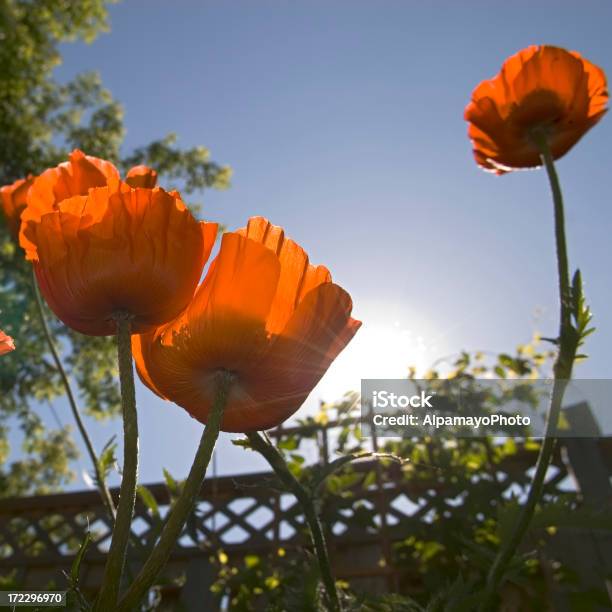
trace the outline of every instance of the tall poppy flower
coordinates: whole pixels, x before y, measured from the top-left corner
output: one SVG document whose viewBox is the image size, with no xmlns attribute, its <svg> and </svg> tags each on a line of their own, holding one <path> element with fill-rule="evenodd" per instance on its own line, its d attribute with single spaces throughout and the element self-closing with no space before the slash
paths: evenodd
<svg viewBox="0 0 612 612">
<path fill-rule="evenodd" d="M 28 191 L 33 182 L 34 178 L 30 176 L 24 179 L 20 179 L 9 185 L 4 186 L 0 188 L 0 201 L 5 218 L 10 232 L 13 238 L 17 239 L 19 233 L 20 221 L 20 217 L 26 206 L 27 201 L 26 199 Z"/>
<path fill-rule="evenodd" d="M 7 335 L 0 329 L 0 356 L 9 352 L 14 351 L 15 347 L 13 339 Z"/>
<path fill-rule="evenodd" d="M 23 245 L 28 259 L 32 260 L 41 292 L 56 315 L 70 327 L 87 335 L 113 335 L 116 331 L 114 316 L 120 311 L 131 315 L 133 334 L 148 331 L 175 318 L 191 300 L 215 240 L 217 224 L 197 222 L 175 192 L 170 194 L 159 188 L 152 189 L 134 188 L 119 182 L 115 187 L 108 186 L 89 189 L 88 195 L 78 195 L 62 200 L 53 211 L 45 213 L 37 221 L 30 219 L 22 224 Z"/>
<path fill-rule="evenodd" d="M 532 137 L 537 130 L 547 138 L 553 159 L 559 158 L 575 145 L 582 136 L 602 118 L 606 111 L 608 96 L 606 77 L 603 71 L 576 52 L 552 46 L 529 46 L 505 61 L 499 74 L 479 84 L 473 92 L 471 101 L 465 109 L 465 118 L 469 123 L 468 134 L 472 142 L 475 160 L 483 169 L 500 174 L 516 169 L 541 166 L 540 152 Z"/>
<path fill-rule="evenodd" d="M 311 266 L 304 250 L 293 241 L 285 238 L 283 230 L 262 218 L 252 218 L 245 229 L 223 235 L 219 253 L 187 309 L 174 321 L 148 334 L 132 337 L 134 357 L 141 380 L 159 396 L 177 403 L 199 421 L 206 423 L 214 400 L 216 374 L 220 371 L 230 372 L 233 377 L 221 427 L 223 431 L 244 432 L 270 428 L 284 421 L 298 409 L 333 361 L 355 334 L 361 323 L 351 318 L 352 302 L 347 292 L 331 281 L 331 276 L 325 266 Z"/>
</svg>

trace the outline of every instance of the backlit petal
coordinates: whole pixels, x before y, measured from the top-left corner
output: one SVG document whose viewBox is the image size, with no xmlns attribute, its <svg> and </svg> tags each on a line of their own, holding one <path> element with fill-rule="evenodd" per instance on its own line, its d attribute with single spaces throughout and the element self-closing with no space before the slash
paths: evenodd
<svg viewBox="0 0 612 612">
<path fill-rule="evenodd" d="M 61 164 L 44 172 L 34 180 L 27 194 L 27 205 L 23 211 L 20 238 L 20 244 L 25 249 L 27 259 L 36 260 L 36 247 L 28 238 L 26 229 L 29 224 L 37 223 L 44 214 L 54 211 L 63 200 L 79 195 L 87 195 L 90 188 L 107 186 L 116 187 L 119 182 L 119 174 L 113 163 L 87 155 L 76 149 L 71 154 L 68 161 Z"/>
<path fill-rule="evenodd" d="M 225 431 L 244 431 L 268 429 L 289 418 L 302 404 L 337 356 L 345 347 L 360 327 L 361 323 L 351 318 L 352 302 L 350 296 L 340 287 L 330 282 L 315 288 L 306 295 L 281 333 L 273 339 L 270 349 L 262 360 L 254 364 L 245 387 L 249 390 L 248 401 L 244 401 L 228 410 L 223 425 Z"/>
<path fill-rule="evenodd" d="M 13 339 L 7 335 L 0 329 L 0 356 L 15 350 L 15 345 Z"/>
<path fill-rule="evenodd" d="M 259 242 L 277 254 L 281 267 L 280 276 L 277 291 L 267 323 L 267 331 L 272 334 L 278 333 L 283 329 L 299 303 L 308 292 L 319 284 L 331 282 L 331 275 L 325 266 L 314 266 L 310 264 L 308 256 L 304 250 L 292 240 L 285 238 L 282 228 L 272 225 L 268 220 L 261 217 L 252 217 L 245 228 L 237 232 Z"/>
<path fill-rule="evenodd" d="M 20 218 L 22 213 L 26 206 L 26 199 L 28 191 L 34 179 L 31 176 L 25 179 L 20 179 L 9 185 L 4 186 L 0 188 L 0 202 L 3 214 L 5 218 L 11 234 L 15 240 L 18 236 L 21 222 Z"/>
<path fill-rule="evenodd" d="M 125 182 L 132 187 L 139 187 L 153 189 L 157 183 L 158 173 L 153 169 L 144 165 L 139 165 L 131 168 L 127 173 Z"/>
</svg>

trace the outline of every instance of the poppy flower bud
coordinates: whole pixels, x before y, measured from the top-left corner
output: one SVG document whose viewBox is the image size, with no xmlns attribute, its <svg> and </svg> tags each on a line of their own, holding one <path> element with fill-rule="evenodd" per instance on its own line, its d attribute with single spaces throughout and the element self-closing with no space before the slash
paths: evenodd
<svg viewBox="0 0 612 612">
<path fill-rule="evenodd" d="M 129 184 L 132 187 L 142 187 L 151 189 L 155 187 L 157 183 L 158 174 L 155 170 L 144 165 L 139 165 L 131 168 L 127 173 L 125 182 Z"/>
</svg>

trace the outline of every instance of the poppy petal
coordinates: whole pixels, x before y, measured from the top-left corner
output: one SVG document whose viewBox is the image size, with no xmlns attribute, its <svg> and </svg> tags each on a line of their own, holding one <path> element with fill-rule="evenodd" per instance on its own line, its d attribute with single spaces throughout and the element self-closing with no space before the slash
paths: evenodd
<svg viewBox="0 0 612 612">
<path fill-rule="evenodd" d="M 134 188 L 139 187 L 152 189 L 157 185 L 158 173 L 153 169 L 144 165 L 139 165 L 131 168 L 127 173 L 125 182 Z"/>
<path fill-rule="evenodd" d="M 85 155 L 82 151 L 76 150 L 71 153 L 68 161 L 61 164 L 44 172 L 34 180 L 27 194 L 27 205 L 22 213 L 21 220 L 20 243 L 26 252 L 26 259 L 31 260 L 36 260 L 36 245 L 28 239 L 27 227 L 38 222 L 44 214 L 53 212 L 63 200 L 79 195 L 87 195 L 90 188 L 108 186 L 116 187 L 119 183 L 119 172 L 112 163 L 95 157 Z"/>
<path fill-rule="evenodd" d="M 4 186 L 0 188 L 0 201 L 1 207 L 11 234 L 13 238 L 17 239 L 21 222 L 20 217 L 27 204 L 27 194 L 29 189 L 33 182 L 34 178 L 30 176 L 25 179 L 20 179 L 9 185 Z"/>
<path fill-rule="evenodd" d="M 272 225 L 267 219 L 260 217 L 254 217 L 249 220 L 247 227 L 237 232 L 259 242 L 277 254 L 280 262 L 281 268 L 277 291 L 267 323 L 267 330 L 272 334 L 279 333 L 284 327 L 299 303 L 309 291 L 320 284 L 331 282 L 331 275 L 325 266 L 314 266 L 309 263 L 309 259 L 304 249 L 292 240 L 285 238 L 282 228 Z"/>
<path fill-rule="evenodd" d="M 15 345 L 13 339 L 7 335 L 0 329 L 0 356 L 15 350 Z"/>
</svg>

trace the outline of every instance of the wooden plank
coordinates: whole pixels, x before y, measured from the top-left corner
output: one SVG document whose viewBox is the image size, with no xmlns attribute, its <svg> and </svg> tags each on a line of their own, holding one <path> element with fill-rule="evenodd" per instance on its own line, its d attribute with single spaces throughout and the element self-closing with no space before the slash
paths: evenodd
<svg viewBox="0 0 612 612">
<path fill-rule="evenodd" d="M 601 430 L 587 402 L 582 402 L 564 409 L 563 412 L 571 428 L 579 427 L 581 431 L 593 431 L 593 437 L 562 438 L 561 443 L 565 450 L 565 459 L 568 465 L 568 470 L 573 477 L 577 487 L 586 503 L 601 507 L 612 507 L 612 486 L 610 482 L 610 473 L 608 465 L 604 462 L 599 442 L 597 438 L 601 436 Z"/>
</svg>

